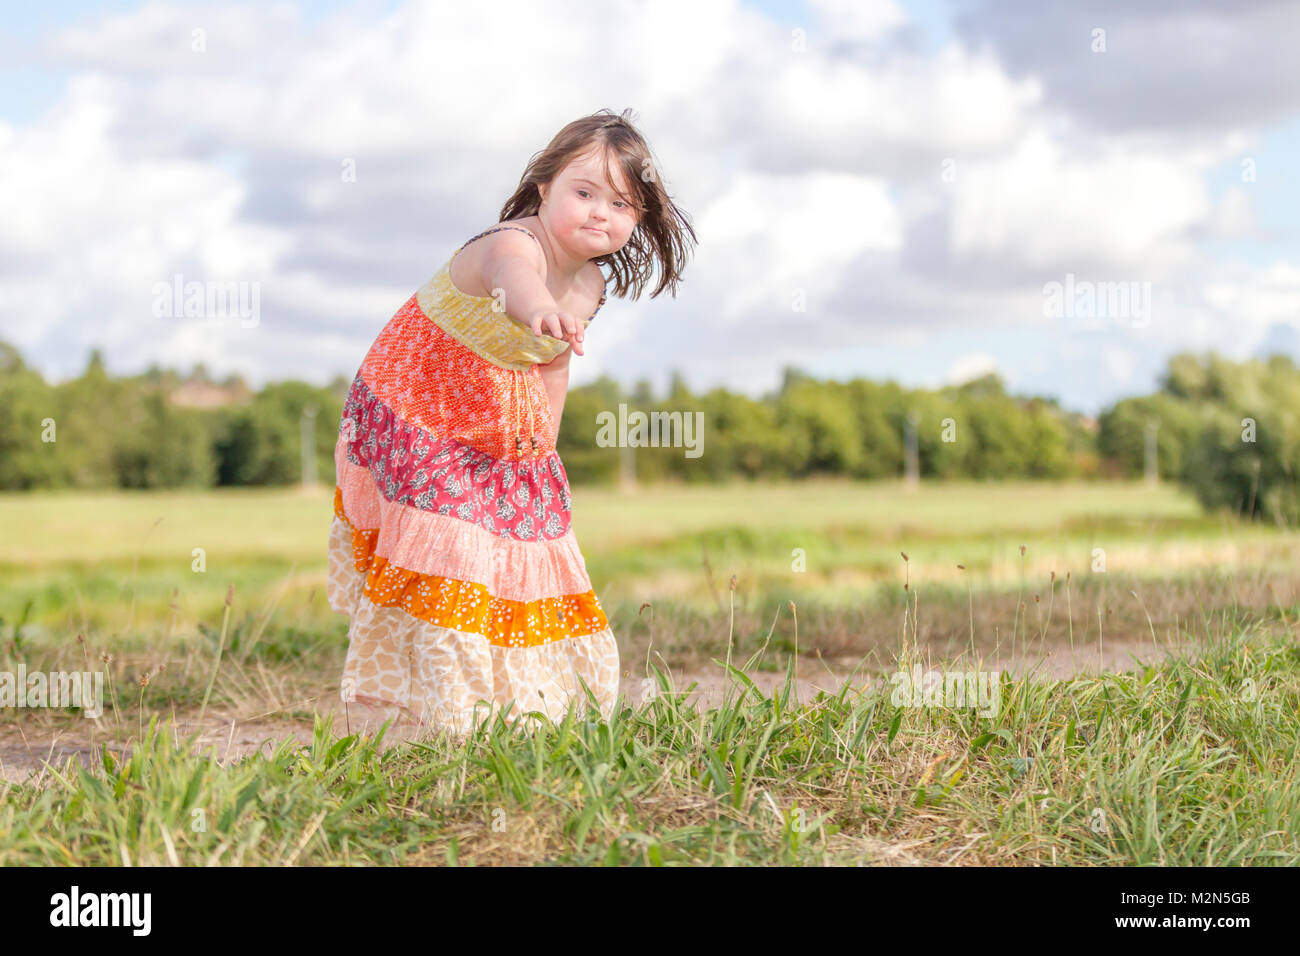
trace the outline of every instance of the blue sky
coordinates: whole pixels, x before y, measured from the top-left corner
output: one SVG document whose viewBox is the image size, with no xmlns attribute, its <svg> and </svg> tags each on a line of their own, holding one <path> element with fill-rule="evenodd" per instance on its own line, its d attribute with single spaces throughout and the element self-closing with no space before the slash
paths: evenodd
<svg viewBox="0 0 1300 956">
<path fill-rule="evenodd" d="M 0 40 L 0 200 L 11 213 L 0 229 L 0 333 L 54 381 L 79 373 L 90 347 L 102 347 L 114 372 L 136 372 L 151 363 L 242 373 L 252 381 L 351 375 L 381 325 L 457 244 L 490 224 L 526 160 L 566 120 L 600 106 L 633 107 L 701 241 L 677 299 L 608 302 L 572 380 L 649 378 L 662 389 L 676 369 L 698 390 L 720 385 L 757 395 L 776 386 L 787 363 L 836 379 L 861 375 L 932 388 L 996 369 L 1015 391 L 1057 396 L 1066 406 L 1093 413 L 1121 396 L 1151 391 L 1169 355 L 1212 349 L 1237 359 L 1281 351 L 1300 359 L 1300 81 L 1291 65 L 1300 16 L 1291 5 L 1245 0 L 1226 12 L 1207 2 L 1105 0 L 1063 8 L 1020 0 L 749 0 L 689 0 L 610 8 L 594 19 L 578 1 L 465 5 L 374 0 L 302 4 L 76 3 L 55 1 L 8 10 Z M 260 283 L 264 318 L 251 330 L 140 317 L 150 289 L 178 272 L 202 280 Z M 1069 273 L 1086 282 L 1149 281 L 1156 301 L 1149 328 L 1046 318 L 1042 287 Z M 212 52 L 198 60 L 183 49 L 191 25 L 208 29 Z M 363 175 L 349 189 L 336 181 L 340 157 L 354 156 Z M 1108 30 L 1105 54 L 1087 48 L 1094 27 Z M 806 30 L 808 50 L 791 54 L 790 29 Z M 515 70 L 485 67 L 484 43 Z M 790 314 L 792 291 L 807 293 L 808 312 Z M 942 162 L 956 161 L 956 180 L 940 182 Z"/>
</svg>

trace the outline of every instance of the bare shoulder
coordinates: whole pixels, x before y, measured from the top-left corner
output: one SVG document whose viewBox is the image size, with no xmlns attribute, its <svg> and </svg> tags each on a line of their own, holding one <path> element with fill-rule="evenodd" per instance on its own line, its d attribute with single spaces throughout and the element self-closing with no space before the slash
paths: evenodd
<svg viewBox="0 0 1300 956">
<path fill-rule="evenodd" d="M 502 222 L 489 227 L 468 240 L 456 252 L 449 267 L 449 272 L 454 283 L 464 293 L 477 296 L 487 296 L 487 277 L 493 274 L 497 265 L 502 259 L 520 257 L 532 263 L 544 281 L 547 270 L 545 254 L 533 231 L 524 223 Z"/>
</svg>

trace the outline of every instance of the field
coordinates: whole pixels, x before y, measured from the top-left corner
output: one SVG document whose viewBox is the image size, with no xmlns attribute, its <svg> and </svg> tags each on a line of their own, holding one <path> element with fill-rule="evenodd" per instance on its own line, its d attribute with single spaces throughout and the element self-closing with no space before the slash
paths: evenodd
<svg viewBox="0 0 1300 956">
<path fill-rule="evenodd" d="M 956 484 L 907 490 L 894 482 L 574 490 L 574 528 L 620 645 L 626 706 L 609 725 L 576 719 L 532 734 L 499 722 L 467 740 L 426 738 L 401 725 L 374 736 L 385 714 L 363 714 L 337 701 L 348 622 L 325 605 L 325 546 L 333 489 L 0 496 L 0 672 L 105 669 L 113 704 L 98 721 L 55 708 L 0 709 L 0 863 L 109 864 L 763 863 L 1298 864 L 1300 801 L 1293 774 L 1300 731 L 1300 542 L 1295 531 L 1207 515 L 1177 489 L 1132 484 Z M 935 668 L 987 678 L 997 706 L 986 716 L 967 704 L 897 697 L 896 676 Z"/>
</svg>

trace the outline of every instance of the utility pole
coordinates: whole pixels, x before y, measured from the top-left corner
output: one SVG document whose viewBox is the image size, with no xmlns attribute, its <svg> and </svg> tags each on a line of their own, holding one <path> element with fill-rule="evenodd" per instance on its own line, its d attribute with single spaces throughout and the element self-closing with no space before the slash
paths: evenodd
<svg viewBox="0 0 1300 956">
<path fill-rule="evenodd" d="M 635 462 L 635 450 L 628 444 L 624 444 L 620 449 L 619 457 L 620 461 L 620 490 L 627 492 L 635 491 L 636 485 Z"/>
<path fill-rule="evenodd" d="M 1155 486 L 1158 482 L 1157 436 L 1158 426 L 1158 421 L 1153 419 L 1147 422 L 1145 433 L 1145 478 L 1147 486 Z"/>
<path fill-rule="evenodd" d="M 919 459 L 917 427 L 920 421 L 920 413 L 913 409 L 907 413 L 905 424 L 905 479 L 904 483 L 906 488 L 913 489 L 919 487 Z"/>
<path fill-rule="evenodd" d="M 316 484 L 316 462 L 314 432 L 314 422 L 319 410 L 315 403 L 309 403 L 302 409 L 301 424 L 302 475 L 302 485 L 310 488 Z"/>
</svg>

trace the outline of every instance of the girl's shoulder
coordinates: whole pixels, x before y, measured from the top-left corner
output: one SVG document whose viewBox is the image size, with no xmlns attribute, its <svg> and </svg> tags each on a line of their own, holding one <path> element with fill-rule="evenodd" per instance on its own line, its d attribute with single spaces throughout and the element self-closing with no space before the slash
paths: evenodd
<svg viewBox="0 0 1300 956">
<path fill-rule="evenodd" d="M 462 249 L 479 239 L 490 234 L 508 230 L 524 234 L 531 238 L 538 248 L 541 249 L 541 243 L 534 231 L 530 228 L 528 220 L 519 220 L 517 221 L 500 222 L 483 230 L 466 241 L 459 249 Z"/>
<path fill-rule="evenodd" d="M 455 285 L 465 293 L 482 297 L 488 295 L 479 278 L 485 264 L 484 257 L 491 248 L 504 240 L 511 248 L 529 254 L 528 250 L 534 250 L 543 276 L 547 269 L 544 252 L 540 242 L 534 232 L 521 222 L 502 222 L 489 227 L 469 238 L 452 253 L 447 265 L 447 269 Z M 514 236 L 517 240 L 501 239 L 502 236 Z"/>
<path fill-rule="evenodd" d="M 513 236 L 518 238 L 510 245 L 519 250 L 533 249 L 537 252 L 541 277 L 547 283 L 549 269 L 542 244 L 536 233 L 537 217 L 532 216 L 518 220 L 499 222 L 486 228 L 463 243 L 452 256 L 448 269 L 456 286 L 470 295 L 487 296 L 478 278 L 482 274 L 483 258 L 493 243 L 483 240 L 487 236 Z M 588 314 L 592 318 L 606 302 L 607 279 L 599 264 L 594 259 L 588 261 L 578 285 L 582 299 L 588 300 L 580 314 L 587 314 L 586 309 L 595 309 Z"/>
</svg>

